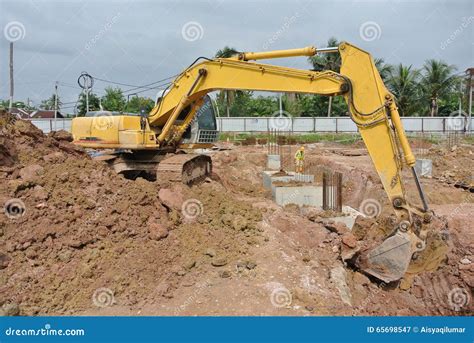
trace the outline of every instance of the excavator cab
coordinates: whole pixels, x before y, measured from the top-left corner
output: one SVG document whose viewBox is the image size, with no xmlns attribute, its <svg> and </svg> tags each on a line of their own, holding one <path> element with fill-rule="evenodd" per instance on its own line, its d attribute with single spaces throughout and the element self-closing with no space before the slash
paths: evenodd
<svg viewBox="0 0 474 343">
<path fill-rule="evenodd" d="M 187 128 L 182 137 L 182 142 L 180 146 L 182 148 L 208 148 L 219 139 L 218 134 L 215 107 L 211 98 L 207 94 L 204 98 L 204 102 L 197 112 L 196 116 L 192 123 Z M 189 109 L 185 109 L 183 114 L 181 116 L 185 117 Z"/>
</svg>

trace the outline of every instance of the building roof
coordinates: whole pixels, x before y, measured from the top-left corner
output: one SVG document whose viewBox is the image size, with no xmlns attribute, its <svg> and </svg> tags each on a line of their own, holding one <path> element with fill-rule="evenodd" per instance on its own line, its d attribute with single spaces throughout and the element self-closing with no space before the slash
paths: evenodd
<svg viewBox="0 0 474 343">
<path fill-rule="evenodd" d="M 32 111 L 20 108 L 14 107 L 12 107 L 10 113 L 11 111 L 11 114 L 15 115 L 19 118 L 24 119 L 29 119 L 32 113 Z"/>
<path fill-rule="evenodd" d="M 55 111 L 53 110 L 36 110 L 31 114 L 31 118 L 42 118 L 53 119 L 55 116 Z M 64 117 L 58 110 L 57 117 L 58 118 L 64 118 Z"/>
</svg>

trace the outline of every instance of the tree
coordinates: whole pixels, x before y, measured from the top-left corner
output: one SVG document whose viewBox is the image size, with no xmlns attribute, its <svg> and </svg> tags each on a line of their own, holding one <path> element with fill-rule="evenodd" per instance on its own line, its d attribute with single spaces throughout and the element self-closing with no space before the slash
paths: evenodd
<svg viewBox="0 0 474 343">
<path fill-rule="evenodd" d="M 219 94 L 219 101 L 220 99 L 222 104 L 223 103 L 225 98 L 225 102 L 226 116 L 229 117 L 230 115 L 230 109 L 235 97 L 235 91 L 231 90 L 222 90 Z M 218 58 L 228 58 L 238 53 L 237 49 L 230 47 L 226 46 L 222 49 L 220 49 L 216 52 L 215 57 Z"/>
<path fill-rule="evenodd" d="M 131 97 L 129 101 L 126 103 L 124 111 L 126 112 L 133 113 L 140 113 L 142 109 L 147 113 L 148 113 L 153 109 L 154 105 L 154 101 L 150 98 L 142 97 L 134 96 L 136 97 Z"/>
<path fill-rule="evenodd" d="M 423 92 L 424 98 L 430 105 L 430 112 L 431 116 L 438 116 L 439 100 L 441 99 L 446 100 L 451 92 L 453 92 L 453 88 L 458 78 L 452 73 L 456 70 L 455 66 L 449 65 L 445 62 L 432 59 L 426 61 L 423 67 L 420 85 Z"/>
<path fill-rule="evenodd" d="M 90 92 L 88 97 L 89 99 L 89 111 L 96 111 L 100 109 L 100 101 L 99 97 L 95 94 L 91 92 Z M 80 94 L 78 104 L 78 114 L 79 116 L 83 116 L 85 115 L 87 110 L 86 103 L 86 96 L 84 92 Z"/>
<path fill-rule="evenodd" d="M 396 98 L 398 107 L 402 116 L 413 115 L 420 109 L 419 102 L 420 95 L 419 84 L 418 84 L 420 75 L 419 71 L 415 69 L 412 69 L 412 66 L 405 66 L 401 64 L 391 70 L 386 82 L 387 86 Z"/>
<path fill-rule="evenodd" d="M 331 70 L 339 73 L 341 62 L 340 55 L 337 53 L 326 53 L 319 55 L 311 56 L 307 59 L 311 64 L 313 68 L 312 71 L 320 71 Z M 340 44 L 335 37 L 331 37 L 327 42 L 327 47 L 334 47 Z M 332 108 L 333 97 L 331 95 L 329 98 L 327 110 L 327 117 L 331 116 Z M 320 97 L 316 99 L 321 99 Z"/>
<path fill-rule="evenodd" d="M 320 71 L 331 70 L 339 73 L 341 62 L 340 55 L 337 53 L 325 53 L 322 54 L 311 56 L 308 59 L 313 68 L 312 71 Z M 336 47 L 341 43 L 334 37 L 330 37 L 327 42 L 327 47 Z"/>
<path fill-rule="evenodd" d="M 117 87 L 116 88 L 108 87 L 105 90 L 106 94 L 102 97 L 101 101 L 103 109 L 109 111 L 123 111 L 126 105 L 126 100 L 121 89 Z"/>
<path fill-rule="evenodd" d="M 383 58 L 375 58 L 374 63 L 383 81 L 386 82 L 390 76 L 393 70 L 393 66 L 385 63 Z"/>
<path fill-rule="evenodd" d="M 42 101 L 41 100 L 40 108 L 46 110 L 54 110 L 55 108 L 55 95 L 54 93 L 51 97 Z M 60 97 L 58 95 L 57 105 L 59 110 L 60 106 L 61 108 L 62 102 L 60 101 Z"/>
</svg>

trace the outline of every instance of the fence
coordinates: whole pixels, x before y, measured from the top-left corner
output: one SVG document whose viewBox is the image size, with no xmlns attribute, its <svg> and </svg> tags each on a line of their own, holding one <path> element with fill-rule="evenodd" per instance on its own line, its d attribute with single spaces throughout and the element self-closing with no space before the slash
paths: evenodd
<svg viewBox="0 0 474 343">
<path fill-rule="evenodd" d="M 292 118 L 284 117 L 219 117 L 217 120 L 218 129 L 222 132 L 267 132 L 273 129 L 285 131 L 292 131 L 296 133 L 321 132 L 349 132 L 357 132 L 357 128 L 353 121 L 348 117 L 296 117 Z M 458 117 L 404 117 L 402 121 L 406 131 L 411 132 L 420 132 L 443 133 L 452 130 L 453 126 L 457 127 L 457 131 L 462 129 L 462 122 L 460 126 L 458 122 L 463 120 Z M 54 119 L 31 119 L 32 123 L 46 133 L 55 129 Z M 70 131 L 71 127 L 71 119 L 57 119 L 56 126 L 58 131 L 61 129 Z M 470 129 L 474 123 L 474 118 L 471 118 Z"/>
<path fill-rule="evenodd" d="M 314 132 L 349 132 L 357 132 L 357 125 L 348 117 L 296 117 L 292 118 L 286 117 L 261 117 L 257 118 L 253 117 L 220 117 L 218 120 L 218 130 L 224 132 L 267 132 L 273 129 L 285 131 L 290 131 L 303 133 Z M 402 119 L 405 130 L 409 132 L 424 132 L 443 133 L 454 129 L 462 131 L 464 120 L 459 117 L 406 117 Z M 471 125 L 466 127 L 472 127 L 474 122 L 474 118 L 471 118 Z"/>
<path fill-rule="evenodd" d="M 71 120 L 73 119 L 65 118 L 60 118 L 56 119 L 56 124 L 54 119 L 31 119 L 32 124 L 41 129 L 44 133 L 48 133 L 54 130 L 65 130 L 70 132 L 71 130 Z"/>
</svg>

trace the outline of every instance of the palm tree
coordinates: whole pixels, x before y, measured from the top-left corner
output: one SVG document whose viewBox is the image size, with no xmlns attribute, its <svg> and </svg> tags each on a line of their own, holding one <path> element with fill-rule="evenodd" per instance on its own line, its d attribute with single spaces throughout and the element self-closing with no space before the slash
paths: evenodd
<svg viewBox="0 0 474 343">
<path fill-rule="evenodd" d="M 453 73 L 457 68 L 442 61 L 439 61 L 432 59 L 426 61 L 424 65 L 420 84 L 425 98 L 430 101 L 430 112 L 432 117 L 438 115 L 438 101 L 440 97 L 442 98 L 450 93 L 457 79 Z"/>
<path fill-rule="evenodd" d="M 311 56 L 307 59 L 313 66 L 312 71 L 320 71 L 331 70 L 339 73 L 341 61 L 339 54 L 329 53 L 319 55 Z M 339 45 L 338 41 L 335 37 L 331 37 L 327 42 L 327 47 L 335 47 Z M 331 114 L 332 103 L 333 97 L 331 96 L 329 97 L 328 112 L 328 118 Z"/>
<path fill-rule="evenodd" d="M 375 58 L 374 61 L 374 63 L 383 81 L 386 82 L 390 76 L 393 70 L 393 66 L 385 63 L 383 58 Z"/>
<path fill-rule="evenodd" d="M 222 90 L 219 94 L 219 100 L 223 102 L 225 98 L 226 109 L 226 113 L 227 117 L 230 117 L 230 108 L 235 98 L 235 91 L 231 90 Z M 239 52 L 236 49 L 231 47 L 226 46 L 222 49 L 220 49 L 215 53 L 215 58 L 228 58 L 233 56 Z"/>
<path fill-rule="evenodd" d="M 420 74 L 418 70 L 412 68 L 412 66 L 405 66 L 401 64 L 392 69 L 386 78 L 386 82 L 389 89 L 394 95 L 396 98 L 398 107 L 402 116 L 411 115 L 419 108 L 419 103 L 418 101 L 420 93 L 418 85 Z"/>
</svg>

